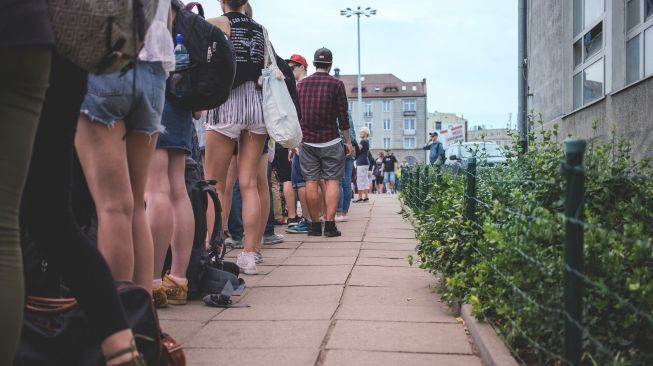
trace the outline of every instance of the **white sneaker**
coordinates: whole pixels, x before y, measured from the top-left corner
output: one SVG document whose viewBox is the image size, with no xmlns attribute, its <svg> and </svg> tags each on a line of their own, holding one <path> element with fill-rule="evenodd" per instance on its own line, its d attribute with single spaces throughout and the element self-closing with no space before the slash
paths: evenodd
<svg viewBox="0 0 653 366">
<path fill-rule="evenodd" d="M 259 252 L 254 252 L 256 260 L 255 261 L 256 264 L 259 264 L 263 262 L 263 257 L 261 253 Z"/>
<path fill-rule="evenodd" d="M 336 222 L 344 222 L 348 221 L 348 220 L 346 215 L 341 215 L 343 216 L 336 216 L 335 219 Z"/>
<path fill-rule="evenodd" d="M 241 252 L 238 256 L 236 263 L 239 268 L 241 272 L 250 275 L 256 275 L 257 273 L 256 261 L 257 257 L 255 252 Z"/>
</svg>

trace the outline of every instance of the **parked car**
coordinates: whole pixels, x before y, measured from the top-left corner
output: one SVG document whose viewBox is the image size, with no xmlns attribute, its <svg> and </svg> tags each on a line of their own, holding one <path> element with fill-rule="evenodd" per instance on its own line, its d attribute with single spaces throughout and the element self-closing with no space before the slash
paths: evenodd
<svg viewBox="0 0 653 366">
<path fill-rule="evenodd" d="M 447 158 L 445 165 L 457 166 L 462 167 L 466 167 L 468 159 L 472 157 L 477 157 L 477 166 L 489 166 L 504 165 L 508 163 L 508 155 L 496 142 L 477 141 L 471 142 L 455 143 L 448 146 L 445 152 Z"/>
</svg>

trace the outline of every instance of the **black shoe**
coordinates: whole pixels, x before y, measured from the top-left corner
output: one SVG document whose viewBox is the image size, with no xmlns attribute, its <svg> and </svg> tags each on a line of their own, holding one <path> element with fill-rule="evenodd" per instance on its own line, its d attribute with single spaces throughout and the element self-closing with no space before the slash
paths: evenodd
<svg viewBox="0 0 653 366">
<path fill-rule="evenodd" d="M 323 235 L 322 232 L 322 223 L 318 221 L 319 222 L 312 222 L 310 231 L 308 232 L 308 236 L 318 236 L 318 237 Z"/>
<path fill-rule="evenodd" d="M 369 198 L 365 198 L 364 200 L 363 198 L 363 202 L 368 202 L 369 200 Z"/>
<path fill-rule="evenodd" d="M 359 203 L 364 201 L 365 200 L 358 198 L 360 199 L 358 199 L 352 202 L 355 203 Z"/>
<path fill-rule="evenodd" d="M 342 235 L 340 231 L 335 228 L 333 228 L 328 230 L 326 229 L 325 228 L 324 235 L 326 237 L 339 237 Z"/>
</svg>

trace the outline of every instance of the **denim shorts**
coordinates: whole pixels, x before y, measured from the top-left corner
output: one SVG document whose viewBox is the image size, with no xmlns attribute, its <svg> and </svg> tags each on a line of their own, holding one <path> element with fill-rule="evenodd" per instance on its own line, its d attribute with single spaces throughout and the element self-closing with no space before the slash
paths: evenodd
<svg viewBox="0 0 653 366">
<path fill-rule="evenodd" d="M 163 111 L 162 120 L 162 124 L 166 131 L 159 135 L 157 142 L 157 149 L 179 149 L 184 150 L 187 154 L 191 154 L 193 146 L 192 137 L 192 133 L 194 126 L 192 118 L 192 112 L 175 106 L 166 100 Z"/>
<path fill-rule="evenodd" d="M 383 181 L 387 183 L 391 183 L 394 184 L 395 182 L 395 172 L 384 172 Z"/>
<path fill-rule="evenodd" d="M 99 75 L 89 74 L 88 81 L 88 90 L 80 109 L 81 113 L 86 115 L 95 122 L 109 126 L 120 120 L 125 120 L 127 131 L 151 134 L 161 133 L 164 129 L 161 124 L 161 117 L 164 105 L 166 80 L 166 73 L 161 62 L 153 62 L 137 61 L 131 69 L 124 73 L 120 71 L 105 75 Z"/>
<path fill-rule="evenodd" d="M 294 154 L 293 159 L 291 165 L 291 177 L 292 187 L 296 189 L 297 188 L 302 188 L 306 186 L 306 183 L 301 170 L 300 160 L 298 154 Z"/>
</svg>

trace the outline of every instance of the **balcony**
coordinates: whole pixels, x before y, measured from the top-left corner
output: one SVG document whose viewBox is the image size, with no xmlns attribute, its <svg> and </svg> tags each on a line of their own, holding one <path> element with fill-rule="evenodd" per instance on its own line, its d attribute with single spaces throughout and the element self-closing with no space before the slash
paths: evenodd
<svg viewBox="0 0 653 366">
<path fill-rule="evenodd" d="M 364 112 L 364 117 L 367 118 L 372 118 L 372 112 Z"/>
<path fill-rule="evenodd" d="M 406 110 L 408 111 L 404 111 L 403 114 L 404 117 L 412 117 L 417 116 L 417 111 L 412 110 L 414 111 Z"/>
</svg>

